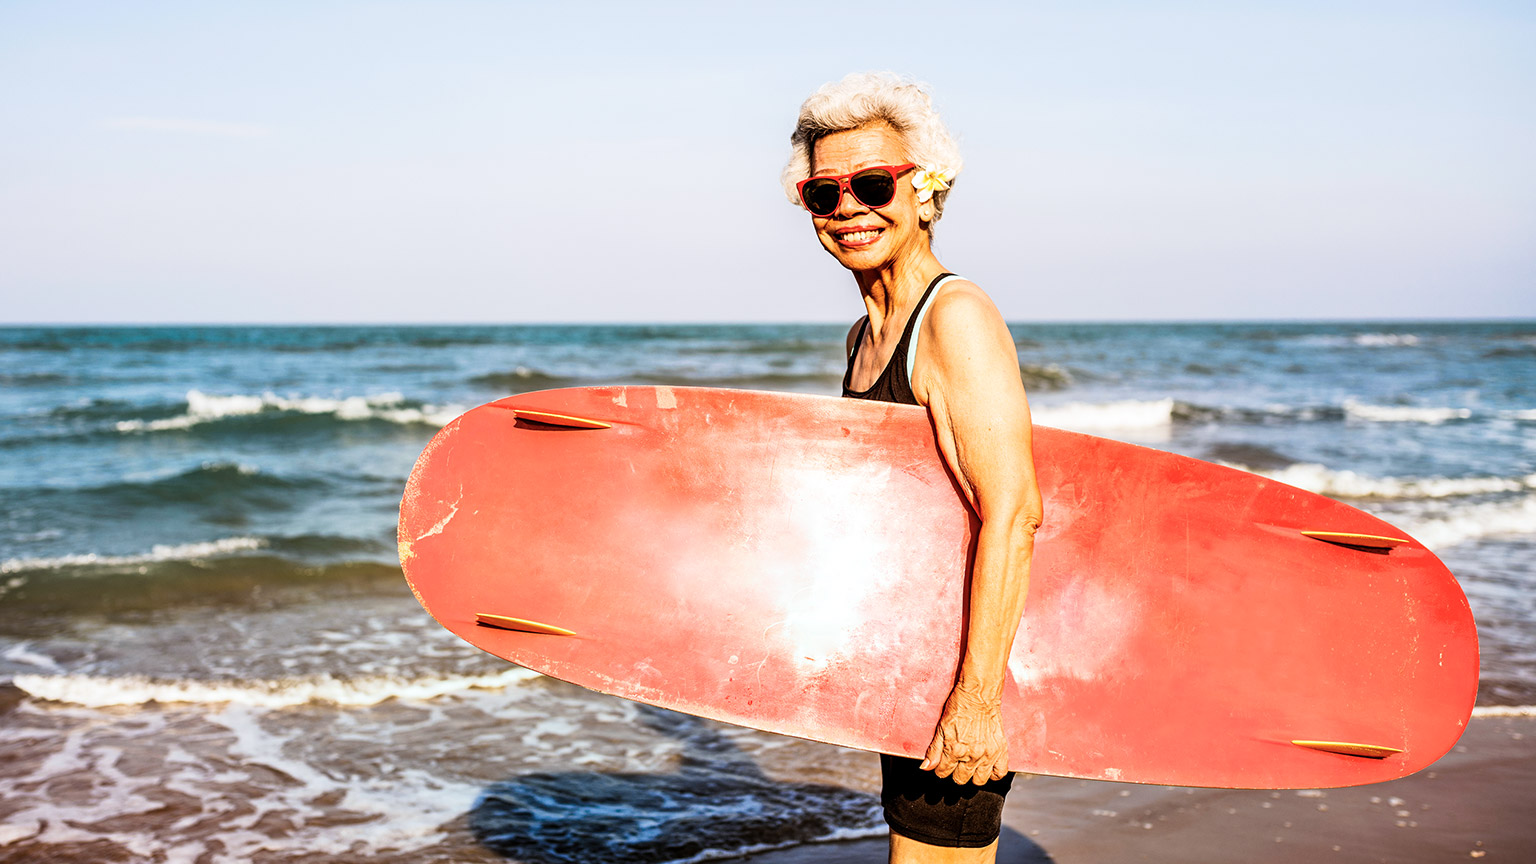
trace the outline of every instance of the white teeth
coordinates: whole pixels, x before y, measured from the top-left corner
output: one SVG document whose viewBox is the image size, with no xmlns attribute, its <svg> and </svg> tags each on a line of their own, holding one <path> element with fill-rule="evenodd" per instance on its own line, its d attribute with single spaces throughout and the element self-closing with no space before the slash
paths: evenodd
<svg viewBox="0 0 1536 864">
<path fill-rule="evenodd" d="M 851 232 L 840 235 L 841 239 L 846 242 L 863 242 L 872 239 L 880 233 L 879 230 L 864 230 L 866 231 Z"/>
</svg>

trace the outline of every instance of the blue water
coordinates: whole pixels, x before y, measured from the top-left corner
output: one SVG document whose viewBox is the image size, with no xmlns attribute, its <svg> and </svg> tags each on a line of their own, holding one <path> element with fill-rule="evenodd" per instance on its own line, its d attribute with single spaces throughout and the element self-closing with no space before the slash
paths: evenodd
<svg viewBox="0 0 1536 864">
<path fill-rule="evenodd" d="M 16 807 L 0 834 L 26 860 L 49 860 L 94 839 L 142 856 L 196 856 L 220 843 L 230 856 L 368 855 L 414 849 L 422 860 L 547 860 L 571 837 L 555 827 L 592 780 L 692 771 L 727 790 L 743 829 L 706 832 L 714 853 L 880 831 L 858 767 L 839 768 L 827 748 L 655 714 L 515 671 L 466 647 L 427 619 L 405 589 L 393 554 L 398 498 L 413 461 L 435 430 L 465 408 L 515 392 L 594 383 L 655 383 L 836 393 L 843 367 L 843 325 L 639 326 L 0 328 L 0 696 L 0 751 L 13 758 Z M 1459 577 L 1480 623 L 1483 706 L 1536 705 L 1536 321 L 1318 324 L 1049 324 L 1012 327 L 1036 420 L 1252 469 L 1380 514 L 1432 547 Z M 698 821 L 679 786 L 640 784 L 587 792 L 621 798 L 610 815 L 640 832 L 653 831 L 653 861 L 701 855 L 665 840 L 700 831 L 637 826 L 662 811 Z M 162 816 L 89 829 L 109 816 L 150 810 L 161 786 L 186 791 L 184 822 Z M 151 755 L 136 774 L 113 767 L 124 746 Z M 252 808 L 284 814 L 286 829 L 237 819 Z M 88 776 L 93 792 L 47 794 L 66 778 Z M 619 855 L 599 838 L 570 860 Z M 804 775 L 820 780 L 785 792 L 774 784 Z M 781 767 L 780 782 L 761 776 L 764 761 Z"/>
</svg>

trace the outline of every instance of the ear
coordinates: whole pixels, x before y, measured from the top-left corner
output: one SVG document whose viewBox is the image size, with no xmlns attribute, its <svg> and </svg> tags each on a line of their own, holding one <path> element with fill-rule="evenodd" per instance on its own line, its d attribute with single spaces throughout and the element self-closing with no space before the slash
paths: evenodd
<svg viewBox="0 0 1536 864">
<path fill-rule="evenodd" d="M 917 209 L 917 214 L 924 229 L 928 230 L 935 218 L 936 208 L 932 197 L 928 201 L 919 203 Z"/>
</svg>

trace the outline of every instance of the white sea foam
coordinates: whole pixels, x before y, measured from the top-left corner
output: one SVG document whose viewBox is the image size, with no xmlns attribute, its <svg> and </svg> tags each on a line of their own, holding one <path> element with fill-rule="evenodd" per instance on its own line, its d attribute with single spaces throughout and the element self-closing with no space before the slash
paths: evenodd
<svg viewBox="0 0 1536 864">
<path fill-rule="evenodd" d="M 1356 335 L 1353 339 L 1354 344 L 1365 347 L 1394 347 L 1418 345 L 1420 341 L 1419 337 L 1413 334 L 1383 333 L 1364 333 Z"/>
<path fill-rule="evenodd" d="M 29 643 L 22 642 L 12 646 L 0 655 L 3 659 L 18 663 L 22 663 L 47 669 L 60 669 L 59 664 L 51 657 L 32 651 Z"/>
<path fill-rule="evenodd" d="M 1481 538 L 1536 533 L 1536 496 L 1527 495 L 1515 499 L 1460 506 L 1448 512 L 1416 514 L 1406 514 L 1394 517 L 1394 521 L 1425 546 L 1437 550 Z"/>
<path fill-rule="evenodd" d="M 1536 717 L 1536 705 L 1525 705 L 1523 706 L 1480 706 L 1473 708 L 1472 717 Z"/>
<path fill-rule="evenodd" d="M 384 676 L 341 680 L 328 675 L 303 676 L 285 680 L 159 681 L 143 676 L 109 676 L 24 674 L 15 676 L 13 684 L 35 698 L 93 707 L 140 705 L 150 702 L 216 704 L 225 703 L 274 708 L 319 703 L 347 706 L 370 706 L 392 698 L 421 701 L 473 689 L 492 689 L 510 686 L 539 677 L 537 672 L 515 667 L 491 674 L 408 680 Z"/>
<path fill-rule="evenodd" d="M 1042 425 L 1082 432 L 1115 431 L 1153 431 L 1166 430 L 1172 425 L 1174 405 L 1172 398 L 1152 401 L 1128 400 L 1104 403 L 1074 403 L 1032 407 L 1033 421 Z"/>
<path fill-rule="evenodd" d="M 102 555 L 94 553 L 75 554 L 53 557 L 27 558 L 12 558 L 0 564 L 0 573 L 88 566 L 128 566 L 178 560 L 194 560 L 221 556 L 263 548 L 267 542 L 261 538 L 235 537 L 213 541 L 175 545 L 155 545 L 149 552 L 135 555 Z"/>
<path fill-rule="evenodd" d="M 1315 463 L 1298 463 L 1276 470 L 1256 471 L 1237 464 L 1232 466 L 1316 493 L 1339 498 L 1435 499 L 1536 489 L 1536 474 L 1520 478 L 1480 477 L 1377 478 L 1346 470 L 1333 470 Z"/>
<path fill-rule="evenodd" d="M 196 425 L 232 417 L 256 415 L 266 412 L 284 412 L 316 415 L 328 414 L 347 421 L 376 419 L 404 425 L 415 424 L 441 426 L 463 412 L 455 407 L 424 405 L 419 408 L 406 406 L 403 394 L 395 393 L 339 398 L 310 397 L 288 398 L 269 392 L 258 395 L 210 395 L 194 389 L 187 392 L 187 409 L 184 414 L 153 420 L 132 419 L 117 422 L 114 428 L 123 433 L 188 429 Z"/>
<path fill-rule="evenodd" d="M 1347 418 L 1355 420 L 1374 422 L 1409 422 L 1436 425 L 1455 420 L 1468 419 L 1473 415 L 1471 409 L 1463 408 L 1403 406 L 1384 406 L 1365 404 L 1353 399 L 1345 400 L 1343 407 Z"/>
<path fill-rule="evenodd" d="M 481 785 L 384 762 L 381 776 L 357 776 L 334 765 L 293 754 L 304 732 L 268 728 L 262 709 L 231 704 L 198 720 L 154 711 L 105 717 L 82 709 L 50 710 L 50 728 L 59 727 L 60 746 L 45 760 L 25 766 L 0 835 L 0 844 L 19 844 L 44 858 L 71 844 L 100 844 L 133 860 L 155 860 L 175 864 L 227 864 L 287 853 L 365 857 L 385 852 L 397 854 L 442 841 L 446 824 L 469 809 Z M 87 791 L 52 795 L 49 780 L 71 776 L 91 778 Z M 0 728 L 0 745 L 11 745 L 19 736 Z M 167 790 L 193 806 L 165 804 Z M 154 818 L 167 810 L 184 814 L 174 822 Z M 132 770 L 123 764 L 124 754 L 140 754 Z M 182 731 L 190 721 L 198 731 L 189 737 Z M 157 769 L 146 776 L 144 765 Z"/>
</svg>

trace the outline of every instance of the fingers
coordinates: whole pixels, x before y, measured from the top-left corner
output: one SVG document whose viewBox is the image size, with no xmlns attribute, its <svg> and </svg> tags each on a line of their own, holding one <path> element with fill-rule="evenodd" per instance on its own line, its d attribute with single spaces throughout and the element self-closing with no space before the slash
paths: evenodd
<svg viewBox="0 0 1536 864">
<path fill-rule="evenodd" d="M 936 731 L 925 754 L 920 766 L 924 770 L 936 770 L 940 764 L 945 750 L 944 735 L 942 729 Z M 942 772 L 939 776 L 946 776 Z"/>
<path fill-rule="evenodd" d="M 972 773 L 969 782 L 979 786 L 984 785 L 992 779 L 993 767 L 991 760 L 984 756 L 974 763 L 974 769 Z"/>
<path fill-rule="evenodd" d="M 1000 749 L 990 754 L 992 758 L 985 774 L 988 780 L 1000 780 L 1009 774 L 1008 766 L 1009 756 L 1005 742 Z M 984 772 L 978 772 L 979 777 Z"/>
<path fill-rule="evenodd" d="M 941 777 L 948 777 L 960 785 L 971 784 L 982 786 L 992 781 L 1002 779 L 1009 774 L 1007 751 L 1005 747 L 1001 752 L 989 751 L 968 754 L 962 753 L 945 753 L 937 761 L 941 769 L 934 772 Z"/>
<path fill-rule="evenodd" d="M 962 785 L 970 783 L 974 777 L 978 776 L 976 770 L 976 764 L 969 762 L 959 762 L 950 777 L 956 783 Z"/>
<path fill-rule="evenodd" d="M 991 776 L 993 780 L 1000 780 L 1006 777 L 1010 773 L 1008 769 L 1006 759 L 1004 759 L 994 764 Z"/>
</svg>

